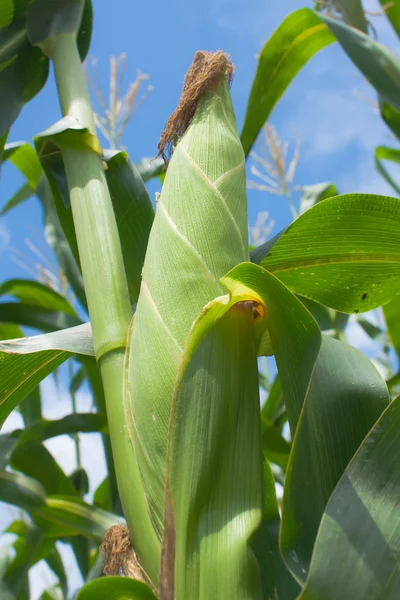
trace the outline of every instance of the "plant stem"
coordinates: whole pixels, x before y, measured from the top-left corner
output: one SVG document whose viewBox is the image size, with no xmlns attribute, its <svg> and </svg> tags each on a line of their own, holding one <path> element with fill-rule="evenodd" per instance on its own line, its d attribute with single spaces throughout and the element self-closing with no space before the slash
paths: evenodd
<svg viewBox="0 0 400 600">
<path fill-rule="evenodd" d="M 124 512 L 130 532 L 132 543 L 143 567 L 153 583 L 157 585 L 158 577 L 160 544 L 151 522 L 141 482 L 140 475 L 126 425 L 123 386 L 123 368 L 127 333 L 132 313 L 117 226 L 100 156 L 86 147 L 61 147 L 67 178 L 79 252 L 93 334 L 96 355 L 103 381 L 110 435 L 113 450 L 118 486 Z M 85 79 L 76 43 L 76 35 L 63 33 L 52 40 L 52 55 L 58 92 L 63 115 L 73 117 L 95 134 L 95 124 Z"/>
</svg>

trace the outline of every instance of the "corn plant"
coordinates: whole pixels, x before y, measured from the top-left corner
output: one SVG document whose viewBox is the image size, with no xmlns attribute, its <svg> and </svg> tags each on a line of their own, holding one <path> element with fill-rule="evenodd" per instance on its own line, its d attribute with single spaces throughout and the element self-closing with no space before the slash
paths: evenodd
<svg viewBox="0 0 400 600">
<path fill-rule="evenodd" d="M 7 93 L 0 98 L 0 135 L 3 160 L 12 161 L 26 177 L 26 185 L 5 207 L 6 211 L 35 193 L 42 203 L 47 237 L 80 308 L 78 313 L 66 297 L 42 283 L 15 279 L 1 285 L 0 292 L 19 301 L 0 305 L 0 422 L 19 406 L 26 428 L 0 437 L 0 499 L 24 510 L 29 519 L 15 521 L 9 531 L 17 536 L 12 555 L 6 551 L 0 562 L 0 591 L 5 599 L 29 599 L 28 569 L 40 559 L 46 560 L 60 582 L 42 595 L 44 599 L 69 597 L 68 582 L 54 539 L 70 543 L 86 581 L 76 599 L 245 600 L 394 599 L 399 596 L 400 509 L 399 504 L 400 401 L 370 361 L 344 339 L 346 315 L 363 313 L 383 305 L 393 346 L 398 349 L 397 305 L 400 292 L 400 201 L 396 198 L 364 194 L 339 195 L 333 185 L 306 189 L 301 214 L 290 226 L 257 248 L 249 249 L 246 191 L 246 159 L 279 98 L 302 67 L 317 52 L 337 39 L 356 62 L 366 48 L 370 54 L 361 66 L 391 112 L 398 108 L 397 58 L 348 23 L 359 11 L 361 3 L 339 3 L 345 23 L 305 8 L 289 15 L 266 43 L 259 56 L 242 131 L 238 133 L 230 92 L 234 69 L 226 53 L 198 51 L 186 75 L 180 101 L 160 138 L 159 153 L 167 162 L 155 213 L 143 181 L 160 172 L 159 162 L 134 166 L 124 151 L 101 149 L 82 65 L 89 46 L 92 8 L 90 0 L 0 1 L 0 84 Z M 101 430 L 109 474 L 95 493 L 93 506 L 83 500 L 87 486 L 82 468 L 68 478 L 42 443 L 51 436 Z M 98 412 L 75 413 L 54 422 L 42 419 L 38 383 L 73 356 L 72 396 L 84 378 L 89 379 Z M 28 144 L 6 144 L 9 131 L 23 105 L 44 86 L 50 61 L 54 68 L 62 118 Z M 278 373 L 272 384 L 259 379 L 258 358 L 274 355 Z M 38 335 L 24 338 L 19 325 L 27 325 L 43 331 Z M 260 383 L 269 392 L 260 412 Z M 283 498 L 278 502 L 276 482 L 284 484 Z M 88 323 L 78 316 L 87 310 Z"/>
</svg>

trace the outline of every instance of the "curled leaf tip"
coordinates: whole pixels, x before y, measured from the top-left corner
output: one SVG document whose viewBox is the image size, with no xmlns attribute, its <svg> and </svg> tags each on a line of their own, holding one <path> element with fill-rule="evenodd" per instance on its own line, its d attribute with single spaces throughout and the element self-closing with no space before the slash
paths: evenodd
<svg viewBox="0 0 400 600">
<path fill-rule="evenodd" d="M 183 135 L 190 124 L 195 114 L 198 102 L 202 95 L 208 92 L 216 91 L 224 77 L 230 85 L 233 75 L 234 67 L 230 60 L 228 55 L 220 50 L 215 52 L 196 51 L 193 61 L 185 77 L 182 93 L 177 107 L 168 120 L 158 143 L 158 156 L 161 155 L 166 163 L 172 154 L 172 145 L 175 139 L 179 138 Z"/>
</svg>

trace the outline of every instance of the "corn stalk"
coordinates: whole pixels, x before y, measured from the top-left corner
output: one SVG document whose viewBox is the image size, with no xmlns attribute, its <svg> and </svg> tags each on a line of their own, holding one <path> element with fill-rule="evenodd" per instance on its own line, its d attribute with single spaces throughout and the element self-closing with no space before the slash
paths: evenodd
<svg viewBox="0 0 400 600">
<path fill-rule="evenodd" d="M 35 0 L 30 7 L 30 37 L 53 62 L 59 99 L 64 119 L 41 135 L 49 144 L 54 144 L 62 154 L 70 195 L 70 199 L 93 335 L 96 357 L 102 375 L 110 434 L 121 501 L 135 548 L 150 579 L 157 583 L 159 563 L 159 544 L 150 523 L 139 479 L 137 466 L 127 431 L 123 393 L 123 373 L 127 333 L 132 316 L 131 306 L 117 226 L 103 167 L 99 143 L 96 136 L 94 118 L 76 41 L 84 3 L 80 0 L 59 4 L 55 7 L 44 0 Z"/>
</svg>

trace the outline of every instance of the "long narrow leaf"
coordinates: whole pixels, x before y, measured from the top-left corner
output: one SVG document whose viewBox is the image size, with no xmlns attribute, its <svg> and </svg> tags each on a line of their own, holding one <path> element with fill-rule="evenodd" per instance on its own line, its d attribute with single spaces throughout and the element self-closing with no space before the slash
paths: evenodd
<svg viewBox="0 0 400 600">
<path fill-rule="evenodd" d="M 398 599 L 400 592 L 400 581 L 398 565 L 398 557 L 400 550 L 400 520 L 398 496 L 400 477 L 398 462 L 400 439 L 400 396 L 388 407 L 364 441 L 356 455 L 341 478 L 327 505 L 321 524 L 314 550 L 309 575 L 304 591 L 300 596 L 301 600 L 324 600 L 336 598 L 351 598 L 355 600 L 363 600 L 367 598 Z"/>
<path fill-rule="evenodd" d="M 267 120 L 276 104 L 290 83 L 305 64 L 321 49 L 335 41 L 334 37 L 328 29 L 310 9 L 304 8 L 290 14 L 272 35 L 263 48 L 260 54 L 256 74 L 252 86 L 246 112 L 245 120 L 241 136 L 243 147 L 246 155 L 249 153 L 262 127 Z"/>
<path fill-rule="evenodd" d="M 389 103 L 400 111 L 400 58 L 388 48 L 372 39 L 363 33 L 338 21 L 323 15 L 319 17 L 328 27 L 349 57 L 370 83 L 376 90 L 382 99 Z"/>
</svg>

